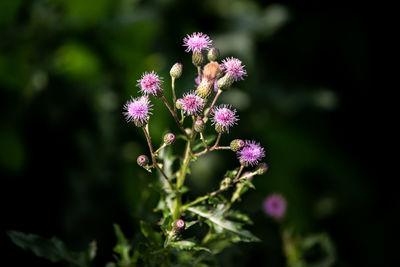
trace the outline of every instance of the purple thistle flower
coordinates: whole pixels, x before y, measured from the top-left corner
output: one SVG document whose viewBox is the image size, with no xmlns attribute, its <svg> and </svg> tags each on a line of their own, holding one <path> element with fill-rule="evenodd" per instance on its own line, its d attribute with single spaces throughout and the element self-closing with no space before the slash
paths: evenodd
<svg viewBox="0 0 400 267">
<path fill-rule="evenodd" d="M 199 114 L 202 110 L 205 104 L 203 99 L 197 95 L 192 91 L 193 92 L 186 93 L 182 99 L 181 108 L 187 116 L 188 115 L 199 115 Z"/>
<path fill-rule="evenodd" d="M 148 122 L 148 116 L 153 113 L 151 113 L 151 108 L 152 106 L 147 96 L 141 96 L 143 97 L 136 98 L 136 99 L 132 97 L 124 106 L 124 110 L 125 110 L 123 113 L 127 121 L 128 122 L 129 122 L 133 121 L 137 127 L 141 127 L 147 124 Z"/>
<path fill-rule="evenodd" d="M 187 46 L 185 52 L 190 52 L 190 51 L 199 53 L 203 50 L 205 49 L 209 50 L 211 46 L 212 42 L 212 40 L 205 34 L 199 32 L 197 33 L 193 33 L 191 36 L 189 35 L 183 39 L 184 43 L 183 46 Z"/>
<path fill-rule="evenodd" d="M 282 220 L 285 215 L 286 211 L 286 201 L 284 197 L 282 195 L 278 194 L 271 194 L 264 200 L 263 205 L 263 209 L 265 213 L 274 219 L 278 221 Z"/>
<path fill-rule="evenodd" d="M 238 151 L 237 154 L 240 161 L 240 162 L 246 166 L 250 165 L 253 166 L 259 163 L 259 162 L 265 155 L 264 148 L 261 147 L 259 143 L 256 143 L 253 139 L 252 141 L 248 140 L 245 140 L 245 145 L 242 150 Z"/>
<path fill-rule="evenodd" d="M 227 58 L 223 60 L 222 59 L 222 64 L 220 66 L 221 69 L 231 76 L 234 80 L 235 81 L 241 80 L 245 79 L 242 77 L 247 76 L 247 72 L 244 68 L 245 65 L 242 65 L 242 62 L 238 59 L 231 57 L 232 58 Z"/>
<path fill-rule="evenodd" d="M 161 85 L 162 79 L 153 71 L 150 73 L 146 73 L 148 72 L 143 73 L 141 79 L 137 81 L 142 93 L 146 95 L 150 94 L 157 97 L 163 94 L 163 89 Z"/>
<path fill-rule="evenodd" d="M 229 132 L 229 127 L 231 127 L 236 124 L 238 123 L 235 123 L 239 120 L 235 109 L 232 110 L 230 106 L 225 104 L 223 104 L 218 107 L 214 107 L 212 111 L 212 113 L 213 117 L 211 119 L 214 126 L 215 123 L 216 129 L 222 130 L 219 132 Z"/>
</svg>

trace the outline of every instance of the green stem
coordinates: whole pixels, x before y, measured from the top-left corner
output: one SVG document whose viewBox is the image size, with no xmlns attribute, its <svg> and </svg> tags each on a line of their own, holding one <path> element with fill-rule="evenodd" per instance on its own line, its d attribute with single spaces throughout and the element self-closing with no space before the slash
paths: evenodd
<svg viewBox="0 0 400 267">
<path fill-rule="evenodd" d="M 173 99 L 173 107 L 175 114 L 177 113 L 176 104 L 176 100 L 175 85 L 175 79 L 176 78 L 172 77 L 171 85 L 172 89 Z"/>
</svg>

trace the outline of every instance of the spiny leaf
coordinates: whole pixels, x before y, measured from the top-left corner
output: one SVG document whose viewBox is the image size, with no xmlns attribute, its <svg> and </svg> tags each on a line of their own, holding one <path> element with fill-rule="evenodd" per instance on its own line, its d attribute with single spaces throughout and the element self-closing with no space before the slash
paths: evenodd
<svg viewBox="0 0 400 267">
<path fill-rule="evenodd" d="M 255 236 L 246 230 L 242 229 L 242 224 L 236 222 L 230 221 L 224 218 L 223 214 L 225 211 L 223 205 L 219 205 L 215 210 L 209 211 L 204 207 L 199 206 L 197 207 L 191 207 L 187 209 L 196 214 L 209 220 L 214 226 L 218 231 L 226 230 L 236 234 L 240 241 L 249 242 L 259 242 L 260 240 Z"/>
</svg>

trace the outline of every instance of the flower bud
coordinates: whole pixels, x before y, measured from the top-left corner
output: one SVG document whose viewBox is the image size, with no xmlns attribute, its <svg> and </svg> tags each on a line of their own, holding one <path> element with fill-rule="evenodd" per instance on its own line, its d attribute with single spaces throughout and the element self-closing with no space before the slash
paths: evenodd
<svg viewBox="0 0 400 267">
<path fill-rule="evenodd" d="M 219 124 L 215 124 L 215 129 L 217 133 L 224 133 L 226 132 L 226 128 Z"/>
<path fill-rule="evenodd" d="M 192 130 L 189 128 L 185 128 L 185 133 L 189 136 L 193 135 L 192 134 Z"/>
<path fill-rule="evenodd" d="M 181 233 L 185 228 L 185 222 L 181 219 L 177 219 L 179 220 L 175 220 L 172 224 L 172 228 L 173 232 L 177 233 Z"/>
<path fill-rule="evenodd" d="M 197 132 L 203 132 L 205 128 L 205 124 L 203 120 L 201 119 L 197 119 L 195 122 L 194 126 L 194 130 Z"/>
<path fill-rule="evenodd" d="M 182 108 L 183 100 L 184 99 L 181 98 L 177 99 L 176 103 L 175 104 L 175 105 L 177 109 L 181 109 Z"/>
<path fill-rule="evenodd" d="M 137 159 L 137 164 L 142 167 L 146 166 L 149 162 L 149 160 L 147 156 L 145 155 L 140 155 Z"/>
<path fill-rule="evenodd" d="M 173 78 L 180 78 L 182 74 L 182 64 L 180 63 L 175 63 L 170 70 L 170 76 Z"/>
<path fill-rule="evenodd" d="M 175 141 L 176 138 L 174 134 L 172 133 L 169 133 L 165 134 L 163 139 L 165 144 L 168 145 L 172 145 Z"/>
<path fill-rule="evenodd" d="M 213 91 L 213 86 L 214 82 L 206 79 L 203 79 L 199 85 L 196 90 L 196 94 L 202 98 L 205 99 L 207 99 Z"/>
<path fill-rule="evenodd" d="M 263 162 L 264 163 L 261 163 L 257 166 L 255 171 L 256 171 L 258 175 L 261 175 L 265 173 L 265 171 L 266 173 L 268 169 L 268 165 L 267 164 Z"/>
<path fill-rule="evenodd" d="M 211 61 L 215 61 L 219 58 L 220 54 L 220 52 L 218 48 L 214 47 L 212 47 L 208 52 L 208 60 Z"/>
<path fill-rule="evenodd" d="M 202 66 L 204 64 L 205 58 L 202 52 L 193 52 L 192 57 L 192 63 L 197 67 Z"/>
<path fill-rule="evenodd" d="M 218 89 L 223 90 L 228 90 L 231 86 L 234 80 L 233 77 L 228 74 L 225 74 L 223 77 L 218 80 L 217 85 Z"/>
<path fill-rule="evenodd" d="M 245 146 L 245 142 L 243 140 L 239 139 L 234 139 L 236 140 L 231 141 L 230 145 L 230 149 L 234 152 L 236 152 L 243 148 Z"/>
</svg>

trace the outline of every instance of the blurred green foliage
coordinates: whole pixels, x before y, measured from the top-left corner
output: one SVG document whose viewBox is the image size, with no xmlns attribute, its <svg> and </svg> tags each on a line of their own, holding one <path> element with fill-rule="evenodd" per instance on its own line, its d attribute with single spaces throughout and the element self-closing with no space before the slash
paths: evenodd
<svg viewBox="0 0 400 267">
<path fill-rule="evenodd" d="M 236 56 L 246 64 L 249 77 L 223 96 L 221 102 L 233 103 L 240 115 L 240 125 L 221 141 L 227 143 L 234 138 L 254 138 L 266 146 L 269 171 L 263 178 L 254 180 L 257 190 L 243 198 L 239 206 L 247 210 L 254 222 L 251 230 L 264 241 L 258 244 L 244 244 L 225 251 L 217 261 L 223 266 L 248 266 L 257 262 L 264 266 L 281 266 L 285 263 L 278 227 L 261 212 L 261 203 L 268 193 L 280 191 L 288 198 L 287 224 L 300 236 L 316 232 L 327 232 L 337 248 L 337 266 L 372 265 L 380 264 L 386 252 L 384 237 L 375 230 L 384 228 L 384 221 L 370 215 L 368 210 L 379 205 L 372 178 L 364 134 L 368 128 L 356 128 L 367 123 L 364 112 L 368 106 L 357 101 L 369 97 L 369 49 L 364 16 L 358 8 L 332 6 L 307 8 L 301 4 L 241 0 L 199 1 L 157 0 L 151 1 L 129 0 L 2 0 L 0 6 L 0 167 L 4 184 L 2 194 L 5 200 L 5 228 L 37 233 L 48 237 L 58 235 L 72 248 L 84 250 L 94 238 L 98 243 L 99 255 L 96 259 L 100 265 L 110 260 L 115 241 L 112 231 L 112 222 L 119 223 L 127 236 L 136 238 L 140 219 L 155 224 L 157 217 L 152 211 L 158 201 L 157 194 L 150 186 L 157 180 L 135 165 L 137 155 L 146 153 L 145 139 L 134 127 L 125 123 L 122 114 L 122 105 L 129 97 L 138 95 L 136 81 L 144 71 L 156 70 L 165 78 L 164 87 L 169 92 L 169 69 L 176 61 L 184 64 L 183 78 L 176 83 L 178 96 L 194 87 L 195 70 L 182 46 L 182 37 L 197 30 L 209 34 L 224 57 Z M 194 197 L 218 186 L 226 167 L 233 169 L 237 160 L 227 151 L 196 162 L 189 184 L 196 186 L 189 196 Z M 161 102 L 153 100 L 154 108 L 150 130 L 156 147 L 166 130 L 177 130 Z M 29 262 L 45 266 L 46 262 L 32 257 L 25 257 L 25 252 L 10 247 L 9 257 L 19 266 Z"/>
</svg>

